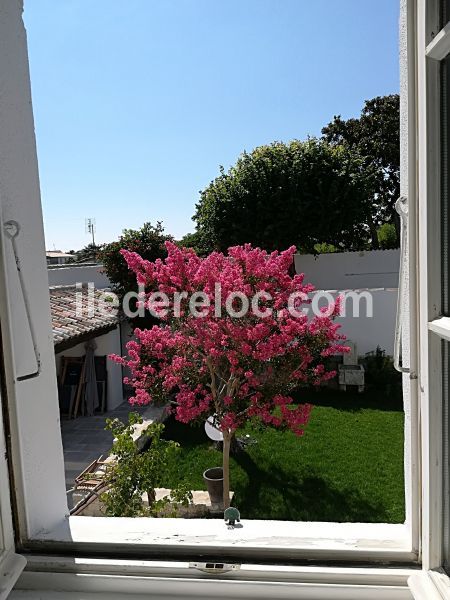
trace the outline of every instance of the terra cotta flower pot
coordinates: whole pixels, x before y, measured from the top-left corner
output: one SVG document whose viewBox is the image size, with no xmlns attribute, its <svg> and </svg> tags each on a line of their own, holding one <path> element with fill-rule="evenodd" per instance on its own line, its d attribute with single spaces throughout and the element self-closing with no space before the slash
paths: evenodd
<svg viewBox="0 0 450 600">
<path fill-rule="evenodd" d="M 223 467 L 214 467 L 208 469 L 204 471 L 203 476 L 207 486 L 207 490 L 210 496 L 211 504 L 223 504 Z"/>
</svg>

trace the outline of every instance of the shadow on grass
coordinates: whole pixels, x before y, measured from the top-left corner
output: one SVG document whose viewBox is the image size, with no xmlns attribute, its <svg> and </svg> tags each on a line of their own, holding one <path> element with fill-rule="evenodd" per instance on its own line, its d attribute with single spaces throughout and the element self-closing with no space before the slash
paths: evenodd
<svg viewBox="0 0 450 600">
<path fill-rule="evenodd" d="M 349 462 L 336 460 L 336 483 L 333 471 L 322 471 L 320 454 L 312 466 L 291 464 L 299 458 L 292 451 L 288 437 L 284 446 L 282 434 L 277 438 L 261 436 L 257 445 L 248 447 L 246 451 L 234 455 L 231 460 L 231 486 L 235 493 L 235 504 L 245 519 L 270 519 L 308 521 L 363 522 L 396 522 L 403 518 L 401 510 L 394 511 L 397 516 L 393 517 L 391 502 L 401 502 L 400 498 L 392 498 L 388 490 L 383 493 L 383 482 L 374 480 L 375 474 L 370 470 L 365 481 L 352 477 L 352 472 L 347 472 Z M 214 448 L 204 431 L 203 425 L 197 426 L 181 424 L 172 415 L 166 422 L 164 438 L 175 440 L 181 444 L 182 452 L 179 460 L 168 475 L 168 488 L 185 477 L 193 489 L 205 489 L 201 474 L 205 468 L 221 464 L 220 452 L 211 452 Z M 332 390 L 313 392 L 306 390 L 300 392 L 302 402 L 310 402 L 317 406 L 331 407 L 341 411 L 355 412 L 373 409 L 375 413 L 381 410 L 402 411 L 390 402 L 383 405 L 371 394 L 347 394 Z M 316 431 L 316 435 L 329 435 L 329 430 L 323 428 Z M 353 426 L 358 427 L 358 414 Z M 340 436 L 348 434 L 345 430 Z M 369 460 L 366 456 L 360 460 Z M 252 433 L 251 428 L 245 431 Z"/>
<path fill-rule="evenodd" d="M 346 392 L 329 388 L 316 390 L 306 389 L 298 389 L 293 394 L 294 399 L 300 403 L 310 403 L 317 406 L 329 407 L 344 411 L 355 412 L 366 409 L 401 412 L 403 411 L 403 398 L 398 394 L 394 393 L 390 395 L 385 392 L 380 392 L 373 390 L 360 393 L 350 391 Z"/>
<path fill-rule="evenodd" d="M 200 444 L 206 443 L 211 443 L 206 434 L 203 425 L 189 424 L 178 422 L 172 414 L 164 423 L 165 426 L 162 437 L 168 440 L 176 440 L 182 447 L 187 448 L 197 447 Z"/>
<path fill-rule="evenodd" d="M 249 480 L 249 485 L 236 487 L 235 504 L 239 509 L 243 518 L 258 519 L 271 519 L 309 521 L 352 522 L 388 522 L 388 516 L 382 504 L 368 501 L 359 492 L 350 489 L 344 490 L 333 489 L 323 478 L 312 473 L 302 478 L 285 477 L 283 472 L 274 467 L 269 469 L 260 469 L 249 454 L 244 452 L 233 458 L 246 473 Z"/>
</svg>

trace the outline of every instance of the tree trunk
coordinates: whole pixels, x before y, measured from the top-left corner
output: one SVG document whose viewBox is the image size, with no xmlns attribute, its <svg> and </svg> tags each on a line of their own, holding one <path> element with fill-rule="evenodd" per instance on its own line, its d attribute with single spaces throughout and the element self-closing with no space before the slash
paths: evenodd
<svg viewBox="0 0 450 600">
<path fill-rule="evenodd" d="M 245 447 L 236 436 L 233 432 L 230 437 L 230 455 L 235 456 L 244 451 L 245 451 Z M 218 441 L 214 443 L 214 446 L 218 451 L 223 452 L 223 441 Z"/>
<path fill-rule="evenodd" d="M 148 506 L 150 509 L 153 505 L 156 499 L 156 494 L 154 489 L 150 489 L 152 490 L 148 490 L 147 493 Z"/>
<path fill-rule="evenodd" d="M 397 241 L 398 247 L 400 247 L 401 233 L 401 221 L 400 216 L 395 209 L 392 214 L 392 221 L 395 227 L 395 229 L 397 237 Z"/>
<path fill-rule="evenodd" d="M 223 434 L 223 504 L 224 510 L 229 507 L 230 503 L 229 494 L 230 488 L 229 465 L 231 435 L 228 431 L 224 431 Z"/>
<path fill-rule="evenodd" d="M 376 225 L 372 222 L 370 222 L 369 225 L 371 237 L 371 249 L 374 250 L 378 250 L 379 248 L 378 234 Z"/>
</svg>

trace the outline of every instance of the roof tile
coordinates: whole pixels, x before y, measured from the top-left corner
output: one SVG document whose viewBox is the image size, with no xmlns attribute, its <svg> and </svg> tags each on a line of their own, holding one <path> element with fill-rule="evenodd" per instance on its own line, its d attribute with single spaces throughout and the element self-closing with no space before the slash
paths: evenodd
<svg viewBox="0 0 450 600">
<path fill-rule="evenodd" d="M 104 302 L 105 291 L 94 289 L 81 288 L 73 286 L 64 286 L 50 287 L 50 300 L 54 345 L 70 340 L 111 327 L 119 322 L 118 310 Z"/>
</svg>

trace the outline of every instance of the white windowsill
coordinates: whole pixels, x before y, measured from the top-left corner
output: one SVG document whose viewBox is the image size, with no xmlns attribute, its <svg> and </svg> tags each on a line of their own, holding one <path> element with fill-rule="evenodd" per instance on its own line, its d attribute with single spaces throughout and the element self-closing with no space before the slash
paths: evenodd
<svg viewBox="0 0 450 600">
<path fill-rule="evenodd" d="M 213 598 L 217 600 L 239 598 L 261 600 L 265 599 L 342 600 L 382 600 L 413 600 L 407 585 L 409 577 L 420 571 L 402 568 L 313 567 L 309 566 L 297 567 L 266 565 L 242 565 L 241 570 L 219 575 L 209 575 L 188 567 L 189 563 L 160 561 L 132 561 L 96 559 L 79 559 L 59 557 L 31 556 L 26 569 L 10 599 L 46 599 L 101 600 L 145 598 L 171 599 L 178 598 L 192 599 Z"/>
<path fill-rule="evenodd" d="M 441 569 L 430 571 L 422 571 L 413 575 L 408 579 L 408 583 L 413 595 L 414 600 L 446 600 L 450 599 L 450 580 L 446 573 Z"/>
<path fill-rule="evenodd" d="M 128 581 L 118 578 L 92 578 L 80 582 L 80 577 L 66 575 L 58 579 L 57 587 L 51 589 L 42 585 L 43 581 L 27 578 L 25 573 L 24 586 L 13 591 L 10 600 L 70 600 L 138 600 L 144 598 L 148 600 L 209 600 L 213 598 L 217 600 L 275 600 L 339 600 L 415 600 L 407 587 L 324 584 L 308 584 L 298 583 L 286 584 L 250 582 L 238 582 L 218 580 L 210 581 L 201 580 L 184 582 L 180 581 L 156 581 L 149 582 L 144 579 Z"/>
<path fill-rule="evenodd" d="M 186 562 L 78 558 L 41 556 L 29 556 L 26 570 L 21 577 L 10 600 L 39 600 L 46 599 L 101 600 L 145 598 L 166 599 L 204 599 L 229 600 L 241 598 L 260 600 L 286 599 L 321 600 L 376 600 L 413 600 L 408 588 L 408 579 L 421 570 L 402 568 L 332 567 L 310 566 L 242 565 L 240 570 L 217 575 L 206 574 L 192 567 Z"/>
<path fill-rule="evenodd" d="M 228 529 L 222 519 L 193 519 L 113 518 L 77 517 L 71 517 L 53 532 L 41 532 L 33 542 L 44 542 L 41 547 L 51 547 L 53 541 L 57 548 L 66 543 L 75 544 L 77 548 L 94 544 L 100 547 L 111 546 L 118 552 L 138 554 L 151 551 L 155 554 L 160 552 L 167 556 L 169 551 L 175 559 L 176 554 L 199 552 L 224 553 L 229 556 L 246 556 L 256 560 L 262 557 L 284 557 L 316 559 L 321 558 L 365 561 L 369 560 L 380 561 L 412 562 L 417 560 L 417 554 L 411 549 L 409 528 L 404 524 L 331 523 L 243 520 L 240 528 Z"/>
<path fill-rule="evenodd" d="M 6 552 L 0 556 L 0 600 L 6 600 L 10 592 L 24 568 L 26 564 L 25 558 L 13 552 Z"/>
</svg>

